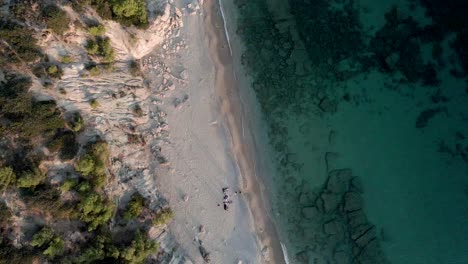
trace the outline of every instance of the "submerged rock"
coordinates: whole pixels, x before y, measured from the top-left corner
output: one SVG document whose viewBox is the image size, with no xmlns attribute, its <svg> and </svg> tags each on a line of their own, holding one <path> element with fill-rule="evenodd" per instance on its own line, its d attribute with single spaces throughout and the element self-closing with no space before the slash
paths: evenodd
<svg viewBox="0 0 468 264">
<path fill-rule="evenodd" d="M 347 192 L 344 197 L 345 201 L 344 210 L 349 212 L 350 211 L 354 211 L 358 210 L 362 208 L 362 198 L 358 193 L 354 192 Z"/>
<path fill-rule="evenodd" d="M 317 208 L 315 207 L 304 207 L 302 210 L 303 217 L 305 217 L 307 219 L 311 219 L 318 218 L 319 216 L 319 212 Z"/>
<path fill-rule="evenodd" d="M 330 193 L 323 193 L 321 196 L 322 199 L 324 203 L 324 208 L 325 212 L 330 212 L 336 210 L 341 201 L 341 196 L 336 194 Z"/>
<path fill-rule="evenodd" d="M 327 184 L 327 189 L 332 192 L 334 193 L 338 193 L 338 194 L 346 192 L 349 188 L 349 184 L 352 177 L 352 173 L 351 169 L 340 169 L 338 170 L 334 170 L 332 171 L 328 174 L 329 176 Z"/>
<path fill-rule="evenodd" d="M 337 102 L 334 100 L 329 99 L 328 97 L 325 97 L 320 100 L 319 107 L 323 112 L 331 113 L 335 113 L 337 110 Z"/>
<path fill-rule="evenodd" d="M 444 111 L 446 111 L 446 109 L 442 107 L 439 107 L 435 108 L 427 109 L 420 113 L 416 121 L 416 128 L 422 128 L 426 127 L 430 119 L 432 119 L 436 115 L 441 112 Z"/>
</svg>

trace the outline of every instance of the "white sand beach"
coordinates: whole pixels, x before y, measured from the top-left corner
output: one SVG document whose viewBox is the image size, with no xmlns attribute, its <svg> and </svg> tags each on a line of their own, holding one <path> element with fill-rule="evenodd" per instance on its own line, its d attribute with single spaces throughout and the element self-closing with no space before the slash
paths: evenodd
<svg viewBox="0 0 468 264">
<path fill-rule="evenodd" d="M 274 227 L 268 216 L 256 174 L 262 167 L 255 168 L 256 151 L 249 120 L 244 120 L 249 113 L 242 109 L 232 61 L 218 4 L 214 1 L 205 1 L 202 8 L 192 4 L 189 8 L 180 7 L 184 14 L 192 12 L 192 15 L 183 16 L 184 26 L 181 31 L 181 37 L 186 43 L 186 48 L 172 63 L 183 71 L 186 81 L 177 85 L 167 98 L 165 104 L 170 132 L 170 144 L 162 148 L 162 153 L 167 155 L 170 165 L 160 170 L 159 184 L 164 195 L 169 199 L 169 203 L 175 212 L 175 218 L 169 229 L 184 252 L 195 263 L 204 262 L 198 248 L 201 244 L 209 252 L 212 263 L 283 263 L 281 248 Z M 223 208 L 223 191 L 225 187 L 229 188 L 229 197 L 232 201 L 227 212 Z"/>
</svg>

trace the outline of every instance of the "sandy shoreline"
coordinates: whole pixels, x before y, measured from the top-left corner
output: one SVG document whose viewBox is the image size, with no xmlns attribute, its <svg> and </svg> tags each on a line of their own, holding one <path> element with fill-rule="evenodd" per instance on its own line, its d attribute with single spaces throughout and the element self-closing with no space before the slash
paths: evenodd
<svg viewBox="0 0 468 264">
<path fill-rule="evenodd" d="M 207 36 L 209 40 L 212 57 L 215 63 L 216 73 L 216 88 L 219 95 L 222 114 L 228 126 L 231 137 L 231 144 L 239 167 L 243 182 L 243 188 L 244 194 L 248 201 L 250 210 L 252 214 L 256 231 L 262 247 L 268 248 L 269 256 L 263 259 L 263 263 L 284 263 L 284 259 L 279 238 L 274 224 L 270 218 L 267 209 L 266 199 L 262 191 L 264 188 L 257 175 L 258 168 L 255 163 L 258 154 L 255 148 L 256 144 L 249 122 L 244 122 L 247 118 L 245 110 L 242 109 L 241 95 L 238 87 L 240 84 L 235 73 L 232 56 L 232 51 L 226 38 L 225 32 L 226 28 L 220 14 L 220 7 L 215 0 L 207 0 L 204 5 L 204 10 L 206 14 L 205 20 L 207 28 Z"/>
</svg>

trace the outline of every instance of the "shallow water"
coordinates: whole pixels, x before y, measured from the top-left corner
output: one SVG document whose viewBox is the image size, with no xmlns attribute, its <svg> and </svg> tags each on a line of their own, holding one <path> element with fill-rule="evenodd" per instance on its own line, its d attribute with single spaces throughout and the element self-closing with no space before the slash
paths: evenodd
<svg viewBox="0 0 468 264">
<path fill-rule="evenodd" d="M 397 0 L 380 3 L 376 1 L 274 0 L 236 0 L 239 16 L 237 32 L 245 44 L 242 61 L 254 81 L 252 85 L 268 126 L 268 135 L 274 152 L 270 155 L 278 173 L 269 179 L 274 185 L 272 203 L 281 235 L 286 240 L 291 263 L 468 263 L 468 140 L 468 76 L 466 19 L 460 10 L 466 10 L 462 1 L 431 1 Z"/>
</svg>

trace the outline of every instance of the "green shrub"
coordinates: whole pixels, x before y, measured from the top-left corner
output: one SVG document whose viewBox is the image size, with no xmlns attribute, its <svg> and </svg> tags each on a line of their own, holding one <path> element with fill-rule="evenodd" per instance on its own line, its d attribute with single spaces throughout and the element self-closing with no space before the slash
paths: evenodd
<svg viewBox="0 0 468 264">
<path fill-rule="evenodd" d="M 47 145 L 49 151 L 54 152 L 59 152 L 59 157 L 63 160 L 69 160 L 74 158 L 77 152 L 79 147 L 77 143 L 76 142 L 75 134 L 70 131 L 66 131 L 64 132 L 62 131 L 55 135 L 55 136 Z"/>
<path fill-rule="evenodd" d="M 102 18 L 107 19 L 112 19 L 117 21 L 124 25 L 129 26 L 134 25 L 138 27 L 144 28 L 148 26 L 148 21 L 146 5 L 146 0 L 90 0 L 89 3 L 97 12 Z"/>
<path fill-rule="evenodd" d="M 35 234 L 34 235 L 31 242 L 31 245 L 35 247 L 41 247 L 48 244 L 54 237 L 54 231 L 49 227 L 45 227 Z"/>
<path fill-rule="evenodd" d="M 90 183 L 88 181 L 84 181 L 80 183 L 76 188 L 77 191 L 82 194 L 86 194 L 90 192 L 92 188 L 91 187 Z"/>
<path fill-rule="evenodd" d="M 94 39 L 89 39 L 85 47 L 89 55 L 94 55 L 98 56 L 102 58 L 104 62 L 108 63 L 113 61 L 115 56 L 115 53 L 113 47 L 111 46 L 110 39 L 106 37 L 97 37 L 95 41 Z"/>
<path fill-rule="evenodd" d="M 111 0 L 111 6 L 115 19 L 123 24 L 128 26 L 133 25 L 140 27 L 146 27 L 148 24 L 148 20 L 146 6 L 146 1 L 142 0 Z"/>
<path fill-rule="evenodd" d="M 55 235 L 53 230 L 49 227 L 45 227 L 34 235 L 31 244 L 33 247 L 44 248 L 43 254 L 51 258 L 62 254 L 64 247 L 64 241 L 60 237 Z"/>
<path fill-rule="evenodd" d="M 14 184 L 16 180 L 16 175 L 12 168 L 10 167 L 3 167 L 1 168 L 0 169 L 0 192 L 2 192 L 6 190 L 9 186 Z"/>
<path fill-rule="evenodd" d="M 144 207 L 145 201 L 143 197 L 137 192 L 132 195 L 131 199 L 128 204 L 126 210 L 124 214 L 124 218 L 127 220 L 130 220 L 138 217 L 141 213 Z"/>
<path fill-rule="evenodd" d="M 51 65 L 47 67 L 46 71 L 48 76 L 52 78 L 59 79 L 63 74 L 63 72 L 61 68 L 57 65 Z"/>
<path fill-rule="evenodd" d="M 95 77 L 100 75 L 102 72 L 100 68 L 98 67 L 100 66 L 95 65 L 89 68 L 88 69 L 89 72 L 91 76 Z"/>
<path fill-rule="evenodd" d="M 61 114 L 54 101 L 47 101 L 43 102 L 33 102 L 32 107 L 27 115 L 21 120 L 17 120 L 13 123 L 13 127 L 19 130 L 24 137 L 29 138 L 40 136 L 53 136 L 57 130 L 63 128 L 65 125 L 65 123 L 61 116 Z"/>
<path fill-rule="evenodd" d="M 42 181 L 46 179 L 46 174 L 43 172 L 38 168 L 34 168 L 31 170 L 29 170 L 22 173 L 20 178 L 17 179 L 17 187 L 20 188 L 33 188 L 40 184 Z"/>
<path fill-rule="evenodd" d="M 107 179 L 106 172 L 109 156 L 108 146 L 106 142 L 102 141 L 98 141 L 87 147 L 87 151 L 78 161 L 75 166 L 76 170 L 84 176 L 91 181 L 92 185 L 96 188 L 101 188 L 105 184 Z"/>
<path fill-rule="evenodd" d="M 99 48 L 98 53 L 99 56 L 103 57 L 105 63 L 106 62 L 111 62 L 114 60 L 115 54 L 113 47 L 111 46 L 110 39 L 108 38 L 99 38 L 98 41 Z"/>
<path fill-rule="evenodd" d="M 96 55 L 99 49 L 99 46 L 97 42 L 91 39 L 88 39 L 86 44 L 85 47 L 89 55 Z"/>
<path fill-rule="evenodd" d="M 42 183 L 33 188 L 29 188 L 21 189 L 21 197 L 28 208 L 28 209 L 50 213 L 53 217 L 68 218 L 69 211 L 71 206 L 68 204 L 64 204 L 60 197 L 60 191 L 56 188 L 46 183 Z"/>
<path fill-rule="evenodd" d="M 91 99 L 90 104 L 90 105 L 92 109 L 96 109 L 100 106 L 99 102 L 95 99 Z"/>
<path fill-rule="evenodd" d="M 100 25 L 90 27 L 89 29 L 88 27 L 88 33 L 92 36 L 96 37 L 99 36 L 103 36 L 105 34 L 106 30 L 104 26 L 100 24 Z"/>
<path fill-rule="evenodd" d="M 103 198 L 102 196 L 97 193 L 91 193 L 82 198 L 82 201 L 77 205 L 81 213 L 81 220 L 88 224 L 88 230 L 91 231 L 95 230 L 98 226 L 106 224 L 110 220 L 113 215 L 115 211 L 115 206 L 111 203 Z"/>
<path fill-rule="evenodd" d="M 167 208 L 168 209 L 164 209 L 155 216 L 152 222 L 153 222 L 153 225 L 158 226 L 164 225 L 171 221 L 173 217 L 173 213 L 171 209 Z"/>
<path fill-rule="evenodd" d="M 0 201 L 0 230 L 2 226 L 9 222 L 10 219 L 12 215 L 10 210 L 4 201 Z M 1 237 L 0 239 L 1 240 Z M 1 245 L 1 242 L 0 243 Z"/>
<path fill-rule="evenodd" d="M 66 56 L 62 56 L 61 61 L 63 63 L 67 63 L 65 64 L 72 63 L 74 62 L 74 58 L 70 55 L 64 55 Z"/>
<path fill-rule="evenodd" d="M 83 128 L 84 122 L 79 112 L 74 112 L 70 117 L 68 120 L 67 124 L 69 128 L 75 132 L 78 132 Z"/>
<path fill-rule="evenodd" d="M 59 35 L 63 35 L 64 32 L 68 30 L 69 26 L 70 20 L 67 15 L 67 13 L 55 5 L 48 5 L 44 7 L 42 11 L 42 15 L 48 28 L 49 28 L 55 33 Z"/>
<path fill-rule="evenodd" d="M 24 26 L 8 20 L 0 20 L 0 38 L 8 44 L 8 48 L 4 49 L 6 54 L 4 56 L 8 57 L 11 62 L 21 62 L 19 61 L 31 62 L 37 60 L 41 54 L 39 48 L 36 44 L 36 39 L 32 36 L 32 32 Z"/>
<path fill-rule="evenodd" d="M 60 187 L 60 190 L 65 193 L 68 192 L 77 186 L 78 182 L 78 180 L 76 179 L 68 179 L 64 181 Z"/>
<path fill-rule="evenodd" d="M 63 239 L 57 236 L 58 237 L 55 237 L 50 241 L 48 247 L 42 253 L 50 258 L 54 258 L 56 256 L 62 255 L 64 248 L 64 243 Z"/>
<path fill-rule="evenodd" d="M 133 60 L 131 61 L 129 66 L 131 75 L 135 77 L 140 76 L 141 74 L 140 64 L 137 61 Z"/>
<path fill-rule="evenodd" d="M 133 107 L 132 112 L 136 117 L 142 117 L 143 115 L 143 111 L 140 105 L 138 104 L 137 104 Z"/>
<path fill-rule="evenodd" d="M 156 254 L 158 251 L 159 245 L 154 241 L 149 240 L 149 238 L 142 235 L 141 231 L 138 231 L 134 240 L 132 241 L 130 246 L 126 248 L 121 251 L 121 257 L 124 262 L 135 264 L 140 263 L 144 263 L 145 259 L 152 254 Z"/>
<path fill-rule="evenodd" d="M 93 157 L 89 154 L 85 154 L 80 158 L 76 164 L 75 169 L 79 172 L 84 176 L 88 176 L 92 174 L 95 170 L 95 162 L 94 157 Z"/>
</svg>

